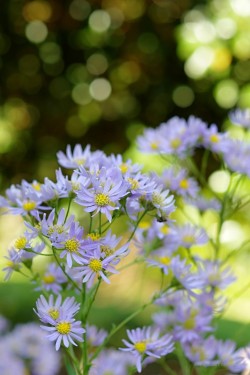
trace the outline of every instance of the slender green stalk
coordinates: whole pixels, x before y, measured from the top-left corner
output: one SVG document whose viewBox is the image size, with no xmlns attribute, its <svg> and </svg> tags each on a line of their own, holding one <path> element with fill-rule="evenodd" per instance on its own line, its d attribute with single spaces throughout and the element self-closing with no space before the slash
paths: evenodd
<svg viewBox="0 0 250 375">
<path fill-rule="evenodd" d="M 58 265 L 64 274 L 70 282 L 77 290 L 81 292 L 81 288 L 79 288 L 79 287 L 76 283 L 67 273 L 64 268 L 61 264 L 58 258 L 55 250 L 53 246 L 52 245 L 52 249 L 54 257 Z"/>
<path fill-rule="evenodd" d="M 184 355 L 180 346 L 178 344 L 176 348 L 176 353 L 179 361 L 180 367 L 181 365 L 182 373 L 184 375 L 191 375 L 190 365 L 188 361 Z"/>
<path fill-rule="evenodd" d="M 128 240 L 127 239 L 127 243 L 129 243 L 133 237 L 136 231 L 136 228 L 137 230 L 139 224 L 148 211 L 146 210 L 148 209 L 146 209 L 138 220 L 135 225 L 134 229 L 131 234 Z"/>
<path fill-rule="evenodd" d="M 66 213 L 65 217 L 64 222 L 65 223 L 67 219 L 69 214 L 72 201 L 73 197 L 71 197 L 70 196 L 69 201 Z"/>
</svg>

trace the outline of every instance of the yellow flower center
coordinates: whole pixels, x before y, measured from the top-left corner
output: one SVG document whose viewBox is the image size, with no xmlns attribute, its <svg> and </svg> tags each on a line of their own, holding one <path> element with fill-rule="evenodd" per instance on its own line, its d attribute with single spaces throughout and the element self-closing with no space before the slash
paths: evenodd
<svg viewBox="0 0 250 375">
<path fill-rule="evenodd" d="M 183 327 L 188 330 L 194 329 L 196 324 L 195 319 L 195 317 L 191 316 L 190 318 L 185 321 Z"/>
<path fill-rule="evenodd" d="M 46 275 L 44 275 L 43 278 L 44 283 L 47 284 L 53 284 L 51 283 L 55 282 L 55 276 L 50 274 Z"/>
<path fill-rule="evenodd" d="M 181 143 L 181 140 L 177 138 L 172 140 L 171 139 L 170 145 L 171 143 L 171 146 L 175 149 L 179 147 Z"/>
<path fill-rule="evenodd" d="M 36 208 L 36 202 L 32 201 L 28 201 L 23 203 L 23 208 L 24 210 L 29 212 L 30 211 Z"/>
<path fill-rule="evenodd" d="M 69 239 L 65 241 L 64 246 L 65 244 L 65 249 L 70 252 L 73 253 L 71 252 L 77 253 L 80 245 L 78 240 L 77 240 L 73 238 L 71 239 Z"/>
<path fill-rule="evenodd" d="M 120 166 L 120 169 L 123 174 L 127 172 L 129 168 L 127 164 L 126 163 L 122 163 Z"/>
<path fill-rule="evenodd" d="M 83 157 L 82 159 L 78 158 L 80 159 L 74 159 L 74 160 L 79 166 L 85 164 L 85 160 L 86 161 Z"/>
<path fill-rule="evenodd" d="M 59 318 L 59 310 L 55 309 L 53 309 L 53 308 L 48 311 L 49 314 L 52 318 L 53 319 L 55 320 Z"/>
<path fill-rule="evenodd" d="M 160 257 L 160 262 L 164 265 L 169 265 L 171 261 L 172 260 L 168 257 L 166 256 L 164 257 Z"/>
<path fill-rule="evenodd" d="M 89 265 L 89 266 L 94 272 L 98 272 L 102 270 L 102 263 L 99 259 L 93 258 L 95 259 L 91 259 Z"/>
<path fill-rule="evenodd" d="M 187 189 L 189 187 L 189 183 L 187 179 L 182 179 L 184 180 L 181 180 L 179 184 L 180 188 L 185 189 Z"/>
<path fill-rule="evenodd" d="M 75 182 L 71 182 L 72 189 L 75 191 L 79 191 L 81 187 L 80 183 Z"/>
<path fill-rule="evenodd" d="M 14 268 L 14 262 L 10 260 L 6 261 L 5 265 L 6 263 L 6 267 L 13 268 Z"/>
<path fill-rule="evenodd" d="M 188 243 L 192 243 L 195 242 L 195 239 L 193 235 L 186 235 L 183 237 L 183 241 Z"/>
<path fill-rule="evenodd" d="M 86 236 L 89 238 L 93 241 L 98 241 L 100 239 L 100 235 L 97 233 L 90 233 Z"/>
<path fill-rule="evenodd" d="M 128 182 L 130 183 L 132 191 L 133 190 L 137 190 L 139 187 L 139 182 L 136 180 L 132 178 L 128 178 Z"/>
<path fill-rule="evenodd" d="M 161 195 L 155 192 L 153 192 L 152 197 L 152 202 L 153 204 L 162 205 L 163 201 L 163 199 Z"/>
<path fill-rule="evenodd" d="M 109 256 L 113 254 L 114 250 L 108 246 L 102 245 L 101 247 L 101 251 L 103 251 L 107 257 L 108 256 Z"/>
<path fill-rule="evenodd" d="M 19 250 L 24 249 L 27 243 L 27 239 L 25 237 L 21 237 L 17 239 L 14 244 L 14 247 Z"/>
<path fill-rule="evenodd" d="M 152 150 L 156 150 L 160 147 L 159 146 L 158 142 L 152 142 L 151 141 L 150 146 Z"/>
<path fill-rule="evenodd" d="M 108 195 L 103 193 L 97 193 L 95 197 L 95 203 L 99 206 L 103 207 L 104 206 L 108 206 L 106 205 L 110 204 L 110 200 Z"/>
<path fill-rule="evenodd" d="M 34 189 L 34 190 L 39 191 L 41 190 L 41 185 L 38 183 L 33 183 L 32 186 Z"/>
<path fill-rule="evenodd" d="M 218 143 L 219 141 L 219 139 L 217 135 L 216 134 L 212 134 L 210 137 L 210 141 L 213 143 Z"/>
<path fill-rule="evenodd" d="M 141 221 L 139 224 L 139 228 L 144 229 L 145 229 L 145 230 L 150 228 L 150 223 L 146 221 Z"/>
<path fill-rule="evenodd" d="M 134 348 L 140 353 L 144 353 L 146 349 L 147 345 L 145 341 L 138 341 L 138 342 L 134 344 Z"/>
<path fill-rule="evenodd" d="M 48 235 L 51 235 L 56 232 L 59 234 L 62 234 L 64 231 L 64 227 L 60 225 L 53 225 L 55 226 L 50 226 L 48 230 Z"/>
<path fill-rule="evenodd" d="M 161 233 L 165 235 L 167 235 L 169 232 L 169 227 L 167 225 L 163 225 L 160 230 Z"/>
<path fill-rule="evenodd" d="M 66 322 L 61 322 L 57 324 L 56 329 L 60 334 L 64 335 L 69 333 L 71 329 L 71 325 L 70 323 L 65 321 Z"/>
</svg>

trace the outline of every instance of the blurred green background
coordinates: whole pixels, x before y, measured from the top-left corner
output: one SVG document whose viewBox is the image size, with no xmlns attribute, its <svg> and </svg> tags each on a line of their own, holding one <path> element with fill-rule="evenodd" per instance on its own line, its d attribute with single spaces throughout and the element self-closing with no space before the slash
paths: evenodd
<svg viewBox="0 0 250 375">
<path fill-rule="evenodd" d="M 9 0 L 1 2 L 0 9 L 0 188 L 2 192 L 13 183 L 19 183 L 23 177 L 29 181 L 36 179 L 42 181 L 45 176 L 53 179 L 57 167 L 56 152 L 65 149 L 67 144 L 91 144 L 93 149 L 101 149 L 108 153 L 124 153 L 135 160 L 133 142 L 144 126 L 155 127 L 169 118 L 176 115 L 186 118 L 192 114 L 221 127 L 232 107 L 250 107 L 250 0 L 151 0 L 49 0 Z M 28 321 L 33 315 L 32 307 L 37 296 L 31 297 L 29 286 L 19 276 L 13 280 L 23 282 L 19 284 L 3 284 L 0 289 L 1 301 L 0 311 L 15 321 Z M 0 221 L 1 256 L 5 254 L 6 250 L 14 236 L 22 231 L 21 219 L 5 216 Z M 135 273 L 130 284 L 123 287 L 129 311 L 134 309 L 135 298 L 130 299 Z M 105 319 L 114 320 L 118 313 L 114 307 L 104 314 L 96 314 Z M 114 285 L 113 297 L 119 298 L 121 290 Z M 248 322 L 247 312 L 242 310 L 240 320 Z M 244 305 L 249 311 L 249 301 L 245 299 Z M 104 298 L 111 293 L 104 290 Z M 230 316 L 236 317 L 238 313 L 234 311 Z M 138 284 L 137 292 L 143 286 Z M 149 286 L 147 293 L 153 292 Z"/>
</svg>

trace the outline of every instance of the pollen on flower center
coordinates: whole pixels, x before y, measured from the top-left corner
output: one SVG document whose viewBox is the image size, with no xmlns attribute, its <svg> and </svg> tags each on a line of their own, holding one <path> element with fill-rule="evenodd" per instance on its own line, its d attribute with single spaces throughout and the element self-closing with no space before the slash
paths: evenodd
<svg viewBox="0 0 250 375">
<path fill-rule="evenodd" d="M 34 190 L 39 191 L 41 190 L 41 185 L 38 183 L 33 183 L 32 186 L 34 189 Z"/>
<path fill-rule="evenodd" d="M 152 203 L 154 204 L 161 205 L 163 203 L 163 199 L 161 195 L 154 192 L 153 191 L 152 198 Z"/>
<path fill-rule="evenodd" d="M 101 247 L 101 251 L 105 253 L 106 256 L 109 256 L 113 254 L 114 250 L 108 246 L 106 245 L 102 245 Z"/>
<path fill-rule="evenodd" d="M 165 265 L 169 265 L 171 261 L 172 260 L 168 257 L 166 256 L 164 257 L 160 257 L 160 262 Z"/>
<path fill-rule="evenodd" d="M 48 230 L 48 235 L 51 235 L 56 232 L 59 234 L 62 234 L 64 231 L 64 227 L 59 225 L 53 225 L 55 226 L 50 226 Z"/>
<path fill-rule="evenodd" d="M 210 137 L 210 141 L 213 143 L 218 143 L 219 139 L 217 135 L 216 134 L 212 134 Z"/>
<path fill-rule="evenodd" d="M 196 324 L 195 319 L 192 315 L 190 318 L 185 321 L 183 326 L 184 326 L 185 329 L 189 330 L 194 329 Z"/>
<path fill-rule="evenodd" d="M 99 259 L 93 258 L 95 259 L 91 259 L 89 265 L 89 266 L 94 272 L 98 272 L 102 270 L 102 263 Z"/>
<path fill-rule="evenodd" d="M 120 166 L 120 169 L 123 174 L 127 172 L 128 170 L 128 165 L 124 163 L 123 162 Z"/>
<path fill-rule="evenodd" d="M 59 310 L 51 308 L 48 312 L 48 313 L 52 318 L 53 319 L 55 320 L 59 318 Z"/>
<path fill-rule="evenodd" d="M 36 202 L 32 201 L 26 201 L 28 202 L 24 202 L 22 206 L 25 211 L 30 211 L 36 208 L 36 204 L 37 206 Z"/>
<path fill-rule="evenodd" d="M 138 342 L 134 344 L 134 348 L 140 353 L 144 353 L 146 349 L 147 345 L 145 341 L 138 341 Z"/>
<path fill-rule="evenodd" d="M 187 242 L 188 243 L 192 243 L 196 240 L 195 239 L 193 235 L 186 235 L 184 236 L 183 237 L 183 241 Z"/>
<path fill-rule="evenodd" d="M 64 246 L 65 244 L 65 249 L 70 252 L 76 252 L 74 253 L 78 252 L 79 246 L 80 246 L 79 241 L 73 238 L 71 239 L 69 239 L 65 241 Z"/>
<path fill-rule="evenodd" d="M 102 207 L 107 205 L 110 204 L 110 200 L 108 195 L 103 193 L 97 193 L 95 197 L 95 202 L 97 205 Z"/>
<path fill-rule="evenodd" d="M 97 241 L 101 238 L 100 237 L 99 233 L 90 233 L 86 236 L 89 238 L 93 241 Z"/>
<path fill-rule="evenodd" d="M 171 146 L 175 149 L 179 147 L 181 143 L 181 140 L 177 138 L 175 140 L 174 138 L 171 142 Z"/>
<path fill-rule="evenodd" d="M 169 227 L 166 225 L 165 225 L 161 227 L 160 232 L 164 234 L 165 235 L 167 235 L 169 232 Z"/>
<path fill-rule="evenodd" d="M 19 250 L 24 249 L 27 243 L 27 239 L 25 237 L 21 237 L 17 239 L 14 244 L 14 247 Z"/>
<path fill-rule="evenodd" d="M 53 284 L 51 283 L 55 282 L 55 276 L 50 274 L 46 275 L 44 275 L 43 278 L 44 283 L 47 284 Z"/>
<path fill-rule="evenodd" d="M 63 334 L 68 334 L 70 332 L 71 328 L 71 324 L 69 322 L 63 321 L 65 322 L 61 322 L 57 324 L 56 329 L 60 334 L 65 335 Z"/>
<path fill-rule="evenodd" d="M 187 189 L 189 187 L 189 183 L 187 179 L 182 179 L 184 180 L 181 180 L 179 184 L 180 188 Z"/>
<path fill-rule="evenodd" d="M 128 182 L 130 183 L 132 191 L 133 190 L 135 190 L 139 188 L 139 182 L 136 180 L 132 178 L 128 178 Z"/>
<path fill-rule="evenodd" d="M 150 143 L 151 149 L 155 150 L 158 149 L 159 145 L 157 142 L 152 142 Z"/>
</svg>

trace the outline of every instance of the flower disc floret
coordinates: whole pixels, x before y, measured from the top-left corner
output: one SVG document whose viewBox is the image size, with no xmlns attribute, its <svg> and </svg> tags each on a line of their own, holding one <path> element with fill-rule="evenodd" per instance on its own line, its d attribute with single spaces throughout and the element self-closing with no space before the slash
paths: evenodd
<svg viewBox="0 0 250 375">
<path fill-rule="evenodd" d="M 78 252 L 79 248 L 80 245 L 78 240 L 74 238 L 72 238 L 65 241 L 65 249 L 70 252 L 76 252 L 74 253 Z"/>
<path fill-rule="evenodd" d="M 109 205 L 111 203 L 108 195 L 103 193 L 97 193 L 95 196 L 95 201 L 96 205 L 101 206 L 99 207 L 103 207 Z"/>
<path fill-rule="evenodd" d="M 70 323 L 66 321 L 61 321 L 63 322 L 58 323 L 56 327 L 56 329 L 59 333 L 63 335 L 67 335 L 71 330 L 71 325 Z"/>
<path fill-rule="evenodd" d="M 140 353 L 144 353 L 146 350 L 147 346 L 146 341 L 138 341 L 140 342 L 136 342 L 134 345 L 134 348 Z"/>
<path fill-rule="evenodd" d="M 21 237 L 19 238 L 15 241 L 14 246 L 16 249 L 20 250 L 24 249 L 27 244 L 27 239 L 25 237 Z"/>
<path fill-rule="evenodd" d="M 26 201 L 28 202 L 24 202 L 23 205 L 23 209 L 28 212 L 33 210 L 35 209 L 37 205 L 35 201 Z"/>
<path fill-rule="evenodd" d="M 58 309 L 51 308 L 48 312 L 49 316 L 54 320 L 57 320 L 58 319 L 60 314 Z"/>
<path fill-rule="evenodd" d="M 102 269 L 102 262 L 98 259 L 94 259 L 96 258 L 92 259 L 91 259 L 89 263 L 89 267 L 90 267 L 92 271 L 97 272 L 101 271 Z"/>
<path fill-rule="evenodd" d="M 54 275 L 50 275 L 50 274 L 48 275 L 44 275 L 43 280 L 44 283 L 47 284 L 51 284 L 55 282 L 56 280 L 56 279 Z"/>
</svg>

